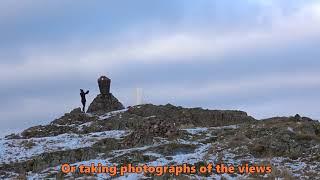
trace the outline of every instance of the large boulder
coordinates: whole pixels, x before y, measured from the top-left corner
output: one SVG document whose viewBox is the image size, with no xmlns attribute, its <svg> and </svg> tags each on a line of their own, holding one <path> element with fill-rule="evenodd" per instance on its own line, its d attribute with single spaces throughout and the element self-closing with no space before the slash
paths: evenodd
<svg viewBox="0 0 320 180">
<path fill-rule="evenodd" d="M 124 107 L 120 101 L 119 103 L 119 100 L 110 93 L 110 94 L 106 96 L 101 94 L 98 95 L 93 101 L 88 108 L 87 112 L 89 113 L 100 114 L 104 114 L 108 112 L 124 109 Z"/>
</svg>

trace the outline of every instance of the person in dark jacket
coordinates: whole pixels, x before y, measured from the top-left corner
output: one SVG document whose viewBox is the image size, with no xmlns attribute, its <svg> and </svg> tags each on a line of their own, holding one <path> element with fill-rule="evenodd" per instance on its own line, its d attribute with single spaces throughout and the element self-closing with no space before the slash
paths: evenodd
<svg viewBox="0 0 320 180">
<path fill-rule="evenodd" d="M 85 112 L 86 99 L 85 94 L 86 96 L 89 92 L 89 90 L 85 92 L 84 93 L 83 89 L 80 89 L 80 91 L 81 101 L 83 106 L 82 111 Z"/>
</svg>

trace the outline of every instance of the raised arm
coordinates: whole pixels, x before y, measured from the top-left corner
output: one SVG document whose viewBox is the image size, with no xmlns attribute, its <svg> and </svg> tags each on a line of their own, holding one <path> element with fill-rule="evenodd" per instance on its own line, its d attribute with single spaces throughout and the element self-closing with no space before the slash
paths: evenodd
<svg viewBox="0 0 320 180">
<path fill-rule="evenodd" d="M 89 90 L 87 90 L 85 94 L 88 94 L 89 92 Z"/>
</svg>

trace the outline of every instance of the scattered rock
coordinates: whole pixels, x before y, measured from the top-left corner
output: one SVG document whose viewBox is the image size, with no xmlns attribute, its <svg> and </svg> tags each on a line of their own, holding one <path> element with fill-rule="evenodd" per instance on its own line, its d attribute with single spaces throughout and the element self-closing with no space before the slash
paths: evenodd
<svg viewBox="0 0 320 180">
<path fill-rule="evenodd" d="M 133 133 L 126 137 L 123 144 L 128 147 L 139 146 L 148 144 L 152 144 L 154 136 L 155 137 L 159 137 L 172 139 L 177 137 L 178 135 L 179 137 L 179 132 L 177 128 L 172 124 L 168 123 L 168 120 L 155 117 L 154 118 L 150 118 L 144 122 L 141 126 L 138 126 L 134 128 Z"/>
</svg>

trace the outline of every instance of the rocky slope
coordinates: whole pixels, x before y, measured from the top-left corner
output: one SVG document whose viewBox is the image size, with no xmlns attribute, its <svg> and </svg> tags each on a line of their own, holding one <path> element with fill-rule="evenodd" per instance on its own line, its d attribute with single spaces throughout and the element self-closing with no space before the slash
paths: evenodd
<svg viewBox="0 0 320 180">
<path fill-rule="evenodd" d="M 180 179 L 197 179 L 201 178 L 232 179 L 241 178 L 245 179 L 250 177 L 254 179 L 279 177 L 293 179 L 320 179 L 320 123 L 305 117 L 278 117 L 261 120 L 257 120 L 241 111 L 206 110 L 199 108 L 188 108 L 178 107 L 168 104 L 159 106 L 148 104 L 131 107 L 125 109 L 113 98 L 116 105 L 112 108 L 102 111 L 98 108 L 91 108 L 90 113 L 84 113 L 78 108 L 53 121 L 49 125 L 31 127 L 18 134 L 11 134 L 0 140 L 0 179 L 25 178 L 29 179 L 60 178 L 70 178 L 85 179 L 89 177 L 75 173 L 63 174 L 60 170 L 60 166 L 65 163 L 70 163 L 75 165 L 96 163 L 121 165 L 131 163 L 135 164 L 160 165 L 182 164 L 186 163 L 198 166 L 209 162 L 215 164 L 221 163 L 238 165 L 246 163 L 253 164 L 267 164 L 272 166 L 272 173 L 259 175 L 249 174 L 211 174 L 206 177 L 202 175 L 188 175 L 176 176 L 167 174 L 156 178 L 161 179 L 175 178 Z M 131 178 L 135 179 L 152 178 L 152 175 L 136 174 L 128 174 L 119 178 Z M 105 179 L 110 178 L 109 174 L 94 174 L 90 178 Z M 97 99 L 101 106 L 102 100 Z"/>
</svg>

